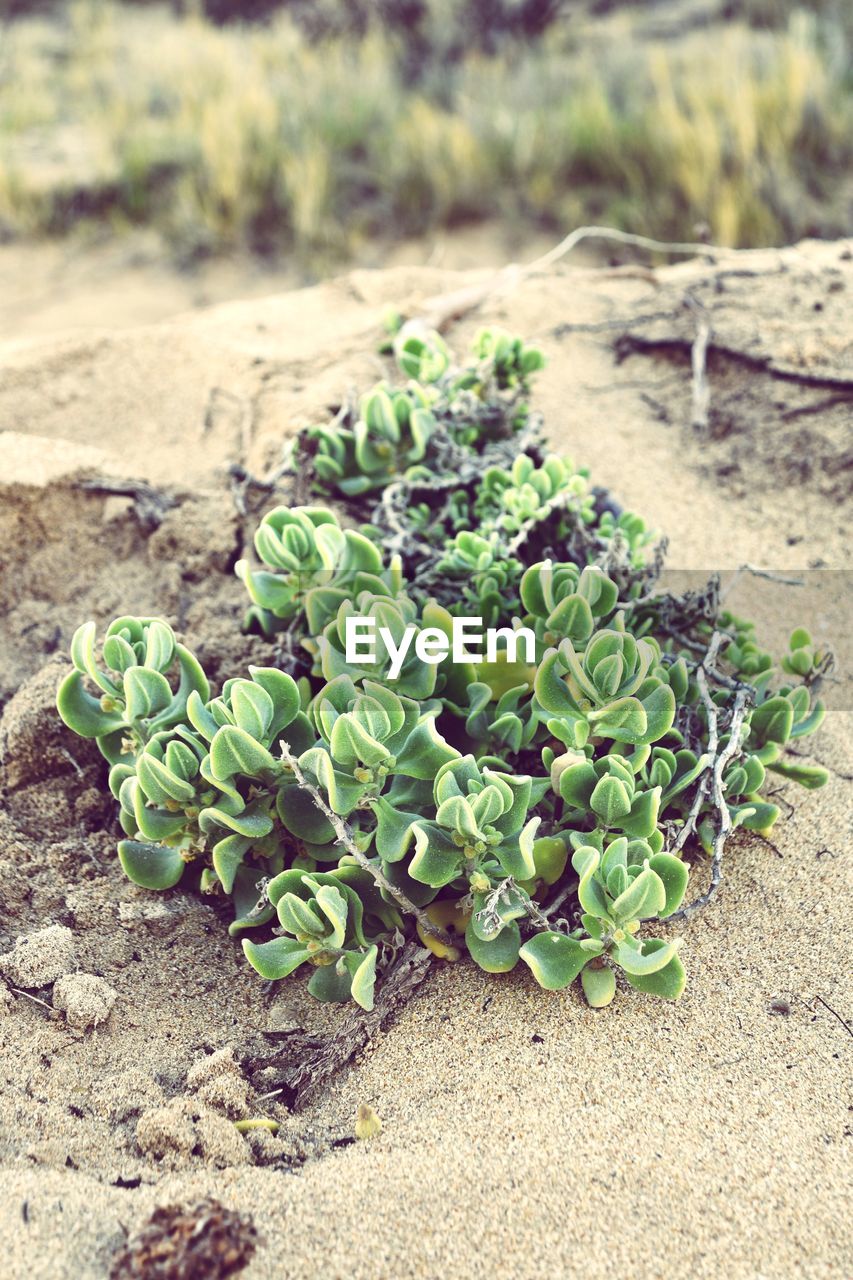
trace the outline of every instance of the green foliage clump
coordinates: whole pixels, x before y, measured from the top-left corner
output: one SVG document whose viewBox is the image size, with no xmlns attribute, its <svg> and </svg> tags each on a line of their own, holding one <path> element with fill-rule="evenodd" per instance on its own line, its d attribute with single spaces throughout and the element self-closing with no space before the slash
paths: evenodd
<svg viewBox="0 0 853 1280">
<path fill-rule="evenodd" d="M 160 619 L 118 618 L 97 649 L 94 623 L 80 627 L 71 645 L 73 668 L 58 690 L 58 708 L 66 724 L 101 747 L 124 834 L 118 853 L 127 876 L 145 888 L 167 890 L 187 876 L 202 892 L 229 900 L 248 962 L 267 980 L 310 969 L 309 989 L 320 999 L 373 1005 L 375 980 L 414 932 L 435 954 L 456 960 L 464 950 L 488 973 L 506 973 L 522 962 L 545 990 L 563 989 L 576 979 L 593 1008 L 609 1004 L 620 980 L 642 992 L 677 1000 L 686 982 L 679 938 L 654 932 L 655 924 L 684 916 L 691 861 L 711 861 L 712 890 L 718 881 L 725 838 L 737 827 L 767 833 L 780 811 L 764 794 L 769 770 L 810 788 L 823 785 L 825 770 L 785 758 L 785 746 L 818 728 L 824 708 L 815 695 L 829 657 L 799 628 L 778 666 L 759 645 L 753 625 L 723 609 L 711 589 L 702 607 L 655 591 L 658 557 L 649 557 L 650 530 L 591 489 L 586 472 L 543 450 L 528 396 L 542 353 L 496 330 L 478 335 L 471 361 L 458 366 L 441 338 L 401 327 L 393 345 L 406 385 L 383 383 L 327 426 L 306 430 L 299 446 L 313 461 L 313 490 L 335 506 L 278 506 L 265 515 L 254 538 L 260 566 L 236 565 L 252 602 L 245 624 L 267 635 L 279 660 L 227 681 L 215 697 L 198 663 Z M 499 632 L 492 652 L 446 653 L 458 619 L 474 616 Z M 347 660 L 347 629 L 355 618 L 374 624 L 374 659 Z M 418 656 L 421 641 L 434 645 L 434 662 Z M 535 651 L 513 644 L 521 630 Z"/>
</svg>

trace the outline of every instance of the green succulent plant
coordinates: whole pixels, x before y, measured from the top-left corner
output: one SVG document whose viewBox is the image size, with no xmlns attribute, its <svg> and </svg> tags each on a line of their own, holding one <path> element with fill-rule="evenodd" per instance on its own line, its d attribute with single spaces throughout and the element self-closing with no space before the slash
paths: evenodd
<svg viewBox="0 0 853 1280">
<path fill-rule="evenodd" d="M 657 826 L 662 791 L 659 786 L 645 788 L 636 776 L 636 759 L 611 752 L 594 761 L 569 751 L 553 760 L 551 774 L 555 790 L 567 808 L 569 821 L 582 823 L 585 817 L 604 830 L 615 830 L 630 836 L 648 839 L 661 838 Z"/>
<path fill-rule="evenodd" d="M 335 488 L 348 497 L 354 497 L 387 485 L 392 478 L 418 463 L 424 458 L 429 440 L 437 426 L 429 395 L 417 384 L 397 392 L 382 382 L 362 399 L 359 415 L 351 426 L 311 427 L 309 438 L 315 446 L 314 465 L 318 477 L 328 486 Z"/>
<path fill-rule="evenodd" d="M 181 722 L 191 692 L 206 697 L 210 689 L 203 671 L 191 653 L 177 642 L 171 629 L 159 619 L 122 617 L 110 624 L 103 642 L 101 663 L 96 659 L 97 624 L 89 621 L 76 631 L 69 648 L 74 669 L 61 683 L 57 697 L 58 708 L 65 723 L 82 737 L 95 739 L 103 755 L 112 763 L 131 755 L 154 735 Z M 89 692 L 85 684 L 87 677 L 100 696 Z M 177 689 L 168 677 L 177 670 Z"/>
<path fill-rule="evenodd" d="M 386 684 L 365 680 L 358 686 L 347 673 L 332 679 L 316 696 L 311 705 L 313 719 L 321 742 L 302 754 L 298 763 L 321 785 L 333 811 L 343 817 L 380 794 L 392 780 L 405 780 L 411 792 L 411 781 L 431 781 L 442 766 L 460 754 L 443 740 L 436 727 L 437 704 L 432 706 L 396 694 Z"/>
<path fill-rule="evenodd" d="M 567 639 L 576 644 L 584 644 L 589 641 L 596 627 L 611 616 L 618 602 L 618 587 L 601 569 L 591 566 L 580 567 L 571 563 L 554 563 L 547 561 L 528 567 L 521 578 L 520 591 L 522 603 L 527 611 L 526 622 L 533 625 L 539 640 L 545 646 L 554 646 Z"/>
<path fill-rule="evenodd" d="M 542 988 L 559 991 L 576 980 L 593 1008 L 609 1004 L 620 976 L 638 991 L 677 1000 L 686 981 L 678 940 L 646 934 L 655 922 L 693 913 L 703 898 L 683 907 L 692 861 L 711 862 L 711 895 L 729 830 L 768 832 L 781 813 L 767 792 L 770 773 L 812 789 L 826 782 L 826 770 L 786 751 L 819 727 L 825 712 L 817 693 L 832 656 L 800 627 L 777 665 L 752 626 L 708 599 L 657 597 L 648 588 L 660 566 L 647 562 L 651 533 L 640 518 L 598 501 L 585 471 L 544 451 L 526 400 L 542 353 L 495 329 L 478 335 L 471 359 L 457 366 L 440 336 L 395 324 L 394 352 L 407 384 L 383 383 L 327 426 L 306 431 L 298 456 L 312 458 L 313 494 L 335 492 L 345 520 L 326 506 L 277 506 L 263 517 L 254 539 L 259 565 L 236 564 L 251 601 L 245 624 L 304 654 L 299 680 L 272 664 L 228 679 L 215 697 L 200 665 L 163 619 L 118 617 L 98 644 L 94 622 L 79 628 L 56 700 L 63 721 L 105 755 L 123 834 L 117 850 L 126 875 L 145 888 L 167 891 L 178 883 L 229 899 L 248 962 L 261 976 L 274 981 L 304 967 L 314 996 L 372 1007 L 375 982 L 400 946 L 415 937 L 448 961 L 467 953 L 486 973 L 508 973 L 522 962 Z M 417 648 L 453 637 L 454 623 L 470 616 L 500 630 L 501 643 L 483 657 L 422 661 Z M 366 648 L 348 658 L 347 639 L 355 623 Z M 530 652 L 510 653 L 518 628 L 530 639 Z"/>
<path fill-rule="evenodd" d="M 451 580 L 459 583 L 459 601 L 451 605 L 452 612 L 475 615 L 481 618 L 485 626 L 495 626 L 518 602 L 518 586 L 521 564 L 515 557 L 507 555 L 498 535 L 494 533 L 486 537 L 469 530 L 459 531 L 448 545 L 436 567 L 436 571 L 446 573 Z"/>
<path fill-rule="evenodd" d="M 597 532 L 603 543 L 612 547 L 622 546 L 623 558 L 631 569 L 638 571 L 644 568 L 648 551 L 655 540 L 656 534 L 641 517 L 632 512 L 622 511 L 617 515 L 610 510 L 605 510 L 598 519 Z"/>
<path fill-rule="evenodd" d="M 484 473 L 474 508 L 484 530 L 496 530 L 505 535 L 518 534 L 525 526 L 544 520 L 551 512 L 557 503 L 591 519 L 591 501 L 587 476 L 575 470 L 571 462 L 550 454 L 540 466 L 528 454 L 520 454 L 508 471 L 497 467 L 489 468 Z"/>
<path fill-rule="evenodd" d="M 524 343 L 522 339 L 503 330 L 484 329 L 477 334 L 473 348 L 478 361 L 485 364 L 499 391 L 518 388 L 528 392 L 532 375 L 544 368 L 545 362 L 544 356 L 540 349 Z"/>
<path fill-rule="evenodd" d="M 373 1009 L 378 945 L 367 936 L 375 937 L 370 925 L 379 925 L 381 931 L 387 932 L 386 922 L 367 917 L 362 896 L 335 872 L 306 874 L 298 870 L 288 870 L 278 875 L 267 884 L 266 895 L 277 916 L 281 934 L 267 942 L 256 943 L 247 938 L 243 940 L 243 950 L 250 964 L 265 979 L 276 980 L 286 977 L 304 964 L 312 966 L 314 971 L 308 983 L 308 990 L 320 1000 L 339 1002 L 352 998 L 367 1011 Z"/>
<path fill-rule="evenodd" d="M 590 844 L 579 844 L 572 856 L 572 865 L 578 877 L 578 898 L 582 911 L 582 927 L 569 934 L 542 929 L 522 946 L 519 953 L 540 985 L 550 990 L 561 990 L 579 977 L 588 1003 L 599 1008 L 611 1003 L 616 990 L 616 970 L 622 970 L 629 984 L 639 990 L 666 999 L 679 999 L 687 977 L 679 955 L 680 939 L 638 938 L 643 921 L 668 917 L 680 907 L 688 884 L 688 869 L 681 860 L 668 853 L 653 854 L 646 842 L 621 836 L 600 848 Z"/>
<path fill-rule="evenodd" d="M 271 634 L 304 612 L 310 633 L 317 634 L 335 614 L 343 601 L 363 591 L 392 594 L 400 585 L 400 565 L 394 562 L 386 570 L 379 549 L 363 534 L 350 529 L 342 530 L 334 513 L 323 507 L 278 507 L 264 516 L 255 534 L 254 545 L 259 558 L 266 567 L 262 570 L 253 569 L 245 558 L 238 561 L 234 569 L 244 583 L 253 604 L 246 617 L 247 624 L 256 623 L 264 633 Z"/>
<path fill-rule="evenodd" d="M 374 806 L 377 816 L 376 851 L 387 862 L 397 862 L 409 855 L 407 873 L 416 881 L 438 889 L 455 881 L 466 881 L 471 890 L 479 885 L 485 890 L 495 881 L 510 875 L 523 880 L 534 876 L 533 839 L 541 818 L 528 816 L 535 788 L 531 777 L 510 775 L 478 764 L 470 755 L 446 762 L 436 773 L 433 791 L 434 817 L 430 819 L 416 814 L 404 813 L 388 802 L 378 801 Z"/>
<path fill-rule="evenodd" d="M 396 598 L 363 592 L 354 600 L 344 601 L 317 641 L 319 670 L 325 680 L 330 681 L 341 675 L 348 675 L 357 680 L 370 679 L 379 680 L 399 694 L 418 699 L 429 699 L 435 691 L 438 670 L 436 666 L 423 663 L 417 658 L 414 641 L 408 643 L 400 672 L 392 677 L 394 654 L 404 643 L 406 630 L 413 627 L 413 636 L 422 628 L 420 611 L 412 600 L 405 596 Z M 370 619 L 376 661 L 362 664 L 347 662 L 346 628 L 348 620 L 357 618 Z M 386 631 L 391 644 L 382 635 Z"/>
<path fill-rule="evenodd" d="M 448 370 L 451 363 L 451 356 L 446 344 L 439 334 L 433 330 L 420 333 L 412 332 L 410 328 L 403 326 L 397 334 L 392 347 L 398 365 L 403 373 L 420 384 L 433 384 L 439 381 Z"/>
<path fill-rule="evenodd" d="M 659 644 L 652 638 L 635 639 L 624 627 L 620 614 L 620 625 L 602 629 L 593 634 L 579 653 L 569 637 L 545 654 L 536 673 L 535 690 L 537 704 L 550 732 L 568 746 L 583 747 L 592 736 L 640 746 L 659 740 L 672 728 L 676 709 L 676 685 L 682 687 L 685 681 L 683 667 L 661 665 Z"/>
</svg>

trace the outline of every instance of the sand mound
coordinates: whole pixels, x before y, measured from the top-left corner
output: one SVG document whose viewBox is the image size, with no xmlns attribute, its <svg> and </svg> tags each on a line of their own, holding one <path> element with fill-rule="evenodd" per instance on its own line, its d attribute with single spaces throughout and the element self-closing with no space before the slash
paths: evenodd
<svg viewBox="0 0 853 1280">
<path fill-rule="evenodd" d="M 253 482 L 279 463 L 284 438 L 384 371 L 374 351 L 385 305 L 416 314 L 424 299 L 482 278 L 408 270 L 365 274 L 260 303 L 235 304 L 136 332 L 0 348 L 0 444 L 15 460 L 0 478 L 0 703 L 0 900 L 0 1042 L 0 1247 L 9 1278 L 101 1277 L 158 1205 L 192 1205 L 209 1195 L 254 1220 L 261 1237 L 245 1276 L 410 1277 L 480 1270 L 499 1276 L 837 1276 L 853 1269 L 853 1245 L 844 1212 L 849 990 L 849 685 L 834 687 L 832 716 L 811 749 L 833 774 L 824 792 L 802 793 L 771 844 L 743 837 L 732 848 L 723 892 L 687 932 L 688 994 L 674 1008 L 634 995 L 597 1014 L 572 995 L 546 995 L 522 972 L 491 979 L 468 964 L 435 967 L 395 1024 L 303 1110 L 289 1111 L 272 1066 L 250 1069 L 293 1037 L 333 1031 L 341 1010 L 315 1004 L 296 980 L 265 991 L 209 903 L 180 892 L 149 895 L 121 877 L 99 758 L 57 724 L 51 702 L 74 626 L 120 612 L 163 613 L 196 648 L 216 681 L 271 656 L 266 643 L 238 633 L 245 597 L 231 570 L 273 489 Z M 816 569 L 802 598 L 744 578 L 735 601 L 762 616 L 774 642 L 795 616 L 842 643 L 848 620 L 844 587 L 852 328 L 843 300 L 853 286 L 849 246 L 808 246 L 748 260 L 753 277 L 733 277 L 716 293 L 708 263 L 692 263 L 645 278 L 566 270 L 527 281 L 451 327 L 450 343 L 461 346 L 483 321 L 505 324 L 544 344 L 551 359 L 537 396 L 555 446 L 591 466 L 594 478 L 670 535 L 673 567 L 698 572 L 752 562 L 779 569 Z M 689 359 L 700 316 L 708 322 L 708 433 L 693 430 Z M 66 944 L 61 963 L 26 968 L 24 954 L 45 932 Z M 382 1136 L 356 1142 L 354 1116 L 364 1102 L 382 1117 Z M 236 1131 L 235 1118 L 275 1119 L 279 1130 Z"/>
</svg>

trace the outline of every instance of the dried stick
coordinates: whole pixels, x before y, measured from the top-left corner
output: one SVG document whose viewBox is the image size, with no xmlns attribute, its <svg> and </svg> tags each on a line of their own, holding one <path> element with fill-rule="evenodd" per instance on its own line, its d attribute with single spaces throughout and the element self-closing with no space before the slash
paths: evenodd
<svg viewBox="0 0 853 1280">
<path fill-rule="evenodd" d="M 75 482 L 74 487 L 90 492 L 112 496 L 130 497 L 133 501 L 135 514 L 143 528 L 152 531 L 158 528 L 163 521 L 167 512 L 179 504 L 180 500 L 176 495 L 157 488 L 144 481 L 139 481 L 105 477 L 94 477 Z"/>
<path fill-rule="evenodd" d="M 819 994 L 815 996 L 815 1000 L 820 1003 L 823 1007 L 833 1015 L 849 1035 L 853 1036 L 853 1029 L 847 1021 L 822 997 Z"/>
<path fill-rule="evenodd" d="M 272 1092 L 285 1095 L 283 1102 L 293 1111 L 300 1110 L 327 1087 L 328 1081 L 358 1053 L 364 1051 L 380 1033 L 387 1029 L 427 976 L 433 956 L 424 949 L 410 943 L 401 949 L 383 973 L 376 995 L 375 1008 L 369 1012 L 353 1006 L 343 1009 L 334 1031 L 327 1035 L 313 1035 L 301 1029 L 288 1033 L 282 1048 L 245 1059 L 243 1064 L 250 1076 L 273 1067 L 279 1070 L 278 1087 Z M 271 1079 L 265 1075 L 263 1087 Z"/>
<path fill-rule="evenodd" d="M 707 351 L 711 333 L 711 325 L 703 315 L 699 322 L 695 339 L 691 349 L 692 383 L 692 414 L 691 425 L 694 430 L 704 433 L 708 429 L 710 400 L 710 389 L 706 374 Z"/>
<path fill-rule="evenodd" d="M 656 251 L 689 256 L 707 255 L 711 256 L 730 255 L 739 251 L 697 242 L 665 242 L 640 235 L 623 232 L 616 229 L 600 226 L 586 226 L 576 229 L 565 237 L 559 244 L 542 256 L 522 268 L 525 275 L 548 268 L 572 251 L 578 244 L 587 239 L 598 239 Z"/>
<path fill-rule="evenodd" d="M 523 281 L 549 268 L 566 256 L 584 240 L 597 239 L 665 253 L 689 256 L 731 257 L 751 253 L 755 251 L 725 249 L 702 243 L 666 242 L 601 226 L 585 226 L 574 230 L 547 253 L 527 264 L 511 264 L 497 272 L 482 284 L 466 287 L 425 300 L 423 313 L 408 324 L 426 324 L 429 328 L 444 329 L 453 321 L 477 309 L 492 296 L 510 291 Z"/>
<path fill-rule="evenodd" d="M 682 849 L 687 840 L 694 831 L 702 805 L 706 796 L 714 765 L 718 744 L 718 723 L 716 706 L 710 696 L 707 680 L 706 669 L 714 667 L 722 637 L 719 632 L 715 632 L 703 661 L 697 669 L 696 674 L 702 700 L 705 707 L 708 720 L 708 761 L 699 781 L 692 805 L 686 821 L 672 847 L 671 852 L 676 853 Z"/>
<path fill-rule="evenodd" d="M 745 573 L 783 585 L 792 586 L 804 586 L 803 579 L 786 576 L 758 568 L 748 563 L 740 565 L 720 595 L 720 604 L 724 601 L 734 589 L 741 576 Z"/>
<path fill-rule="evenodd" d="M 414 916 L 423 931 L 446 945 L 453 945 L 448 933 L 432 921 L 424 910 L 412 903 L 401 890 L 389 882 L 379 867 L 374 863 L 358 848 L 351 830 L 341 816 L 334 813 L 316 786 L 307 779 L 289 745 L 285 742 L 280 742 L 281 758 L 291 770 L 299 787 L 309 794 L 318 810 L 324 815 L 335 831 L 337 843 L 343 846 L 362 868 L 369 873 L 379 887 L 390 895 L 404 913 Z"/>
<path fill-rule="evenodd" d="M 712 849 L 711 876 L 708 890 L 691 903 L 675 912 L 669 919 L 687 919 L 708 904 L 716 893 L 722 878 L 722 861 L 725 845 L 732 828 L 731 817 L 724 793 L 723 776 L 727 765 L 740 750 L 744 718 L 752 698 L 752 692 L 748 686 L 741 686 L 736 692 L 727 744 L 721 751 L 717 751 L 718 737 L 717 711 L 709 693 L 705 670 L 706 665 L 712 665 L 720 642 L 719 633 L 715 633 L 705 661 L 697 672 L 697 681 L 709 721 L 709 753 L 712 761 L 711 784 L 713 801 L 718 815 L 718 821 Z M 685 828 L 688 833 L 694 828 L 704 798 L 707 793 L 709 774 L 705 771 Z M 674 847 L 679 850 L 688 836 L 682 832 Z"/>
<path fill-rule="evenodd" d="M 500 903 L 512 904 L 511 894 L 513 890 L 519 891 L 514 876 L 508 876 L 490 891 L 476 917 L 484 928 L 491 931 L 499 930 L 503 923 L 499 909 Z M 551 927 L 546 915 L 529 895 L 525 895 L 529 899 L 524 905 L 526 914 L 535 926 L 541 929 L 547 929 Z"/>
<path fill-rule="evenodd" d="M 52 1005 L 24 990 L 10 985 L 9 989 L 17 996 L 23 997 L 46 1010 L 53 1017 L 57 1016 L 57 1012 Z"/>
</svg>

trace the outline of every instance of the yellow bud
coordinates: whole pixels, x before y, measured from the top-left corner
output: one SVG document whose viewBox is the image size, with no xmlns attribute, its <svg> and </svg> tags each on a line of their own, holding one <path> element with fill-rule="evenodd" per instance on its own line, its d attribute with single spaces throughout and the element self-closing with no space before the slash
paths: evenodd
<svg viewBox="0 0 853 1280">
<path fill-rule="evenodd" d="M 378 1136 L 382 1130 L 382 1121 L 374 1109 L 367 1104 L 363 1103 L 358 1105 L 355 1126 L 355 1134 L 358 1139 L 366 1139 Z"/>
<path fill-rule="evenodd" d="M 269 1118 L 255 1118 L 253 1119 L 245 1119 L 234 1122 L 234 1127 L 238 1132 L 243 1133 L 259 1130 L 264 1130 L 274 1134 L 278 1132 L 280 1126 L 278 1122 Z"/>
<path fill-rule="evenodd" d="M 463 935 L 471 915 L 470 910 L 461 910 L 460 900 L 450 900 L 446 899 L 429 904 L 425 909 L 425 913 L 431 922 L 442 928 L 450 934 Z M 461 955 L 459 948 L 445 943 L 428 933 L 419 922 L 416 928 L 420 939 L 424 946 L 438 957 L 453 962 L 458 961 Z"/>
</svg>

